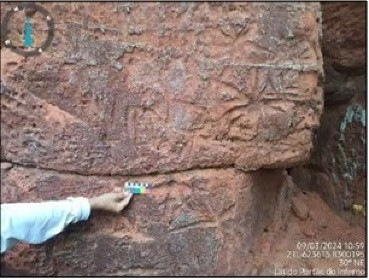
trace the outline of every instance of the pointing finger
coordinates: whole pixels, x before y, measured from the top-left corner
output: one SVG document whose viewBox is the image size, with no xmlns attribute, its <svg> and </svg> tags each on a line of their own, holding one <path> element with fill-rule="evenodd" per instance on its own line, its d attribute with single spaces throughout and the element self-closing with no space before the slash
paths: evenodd
<svg viewBox="0 0 369 280">
<path fill-rule="evenodd" d="M 119 211 L 123 210 L 129 203 L 132 195 L 127 197 L 119 203 L 118 204 Z"/>
<path fill-rule="evenodd" d="M 129 192 L 125 190 L 124 189 L 123 193 L 125 197 L 130 197 L 131 198 L 132 197 L 132 193 Z"/>
</svg>

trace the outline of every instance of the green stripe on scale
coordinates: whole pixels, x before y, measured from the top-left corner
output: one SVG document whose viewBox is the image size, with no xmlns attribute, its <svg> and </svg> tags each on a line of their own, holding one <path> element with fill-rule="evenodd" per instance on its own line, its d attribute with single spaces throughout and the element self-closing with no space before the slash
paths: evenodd
<svg viewBox="0 0 369 280">
<path fill-rule="evenodd" d="M 149 185 L 148 183 L 140 182 L 125 182 L 124 186 L 124 190 L 129 192 L 133 194 L 144 194 L 150 191 Z"/>
</svg>

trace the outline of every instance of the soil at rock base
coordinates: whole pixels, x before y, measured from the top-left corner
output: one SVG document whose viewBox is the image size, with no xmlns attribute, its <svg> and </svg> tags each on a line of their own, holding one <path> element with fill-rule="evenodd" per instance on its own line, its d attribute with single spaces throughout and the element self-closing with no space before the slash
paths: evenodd
<svg viewBox="0 0 369 280">
<path fill-rule="evenodd" d="M 350 276 L 354 269 L 355 276 L 364 275 L 365 267 L 365 253 L 364 249 L 352 250 L 343 248 L 349 243 L 355 243 L 365 244 L 365 233 L 364 228 L 356 224 L 364 221 L 366 217 L 360 216 L 355 216 L 355 220 L 349 223 L 344 220 L 328 207 L 318 194 L 313 192 L 299 192 L 297 195 L 305 204 L 309 210 L 309 217 L 304 220 L 298 219 L 291 209 L 285 226 L 278 228 L 268 229 L 263 235 L 255 246 L 256 250 L 252 253 L 253 257 L 251 261 L 253 269 L 252 270 L 253 275 L 258 275 L 269 276 L 274 275 L 279 276 L 286 275 L 290 276 L 298 270 L 299 276 L 305 275 L 326 276 L 333 271 L 339 276 Z M 302 256 L 303 249 L 300 250 L 296 247 L 302 247 L 306 244 L 312 244 L 313 248 L 317 243 L 320 248 L 324 247 L 329 242 L 336 244 L 336 250 L 328 250 L 331 256 L 330 258 L 300 258 L 292 257 L 291 251 L 295 251 L 295 257 L 296 252 Z M 334 255 L 339 256 L 345 250 L 348 255 L 355 251 L 358 257 L 347 258 L 331 257 Z M 344 259 L 352 264 L 346 266 L 339 262 Z M 305 256 L 312 255 L 314 250 L 306 250 Z M 341 251 L 338 248 L 338 244 L 342 245 Z M 328 251 L 319 249 L 315 251 Z"/>
</svg>

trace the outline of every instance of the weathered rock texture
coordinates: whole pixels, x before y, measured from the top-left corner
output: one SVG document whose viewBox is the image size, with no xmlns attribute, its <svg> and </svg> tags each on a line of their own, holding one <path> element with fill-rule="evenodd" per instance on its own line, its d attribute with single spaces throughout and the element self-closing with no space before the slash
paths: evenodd
<svg viewBox="0 0 369 280">
<path fill-rule="evenodd" d="M 14 163 L 13 167 L 5 166 L 2 181 L 2 202 L 28 201 L 63 198 L 78 195 L 91 196 L 112 189 L 133 176 L 156 183 L 152 196 L 136 196 L 126 212 L 120 215 L 97 214 L 89 223 L 75 227 L 47 245 L 24 250 L 40 250 L 34 253 L 36 274 L 77 275 L 240 275 L 248 273 L 247 262 L 248 250 L 264 227 L 270 223 L 285 180 L 281 169 L 268 171 L 261 168 L 289 168 L 308 159 L 312 146 L 313 131 L 318 127 L 322 107 L 320 35 L 320 5 L 316 3 L 72 3 L 65 4 L 43 3 L 56 20 L 56 33 L 52 47 L 39 56 L 25 59 L 2 49 L 1 98 L 1 161 Z M 2 16 L 11 4 L 2 5 Z M 17 264 L 17 257 L 13 257 L 8 263 Z"/>
<path fill-rule="evenodd" d="M 101 213 L 95 213 L 91 221 L 73 228 L 47 245 L 45 249 L 45 258 L 35 257 L 32 263 L 22 264 L 23 258 L 13 257 L 12 265 L 13 269 L 22 269 L 35 274 L 84 275 L 229 275 L 246 273 L 246 259 L 253 239 L 261 233 L 272 221 L 278 195 L 284 182 L 284 177 L 281 171 L 264 171 L 245 173 L 231 169 L 210 169 L 198 171 L 188 171 L 177 174 L 143 177 L 138 179 L 155 184 L 155 188 L 150 195 L 135 197 L 126 211 L 121 214 L 113 215 Z M 2 174 L 3 196 L 7 202 L 18 201 L 20 196 L 23 201 L 29 201 L 66 198 L 71 195 L 96 195 L 105 191 L 110 191 L 122 184 L 126 178 L 84 176 L 30 168 L 14 167 Z"/>
<path fill-rule="evenodd" d="M 317 4 L 261 4 L 250 3 L 238 4 L 163 4 L 153 3 L 128 5 L 127 4 L 53 4 L 45 5 L 55 17 L 57 30 L 53 46 L 44 55 L 21 62 L 12 60 L 6 62 L 13 68 L 3 74 L 2 132 L 2 158 L 18 163 L 59 170 L 66 170 L 86 174 L 143 174 L 236 164 L 248 170 L 269 167 L 291 166 L 308 158 L 311 146 L 311 130 L 317 127 L 321 109 L 321 89 L 318 85 L 318 72 L 321 61 L 318 41 Z"/>
<path fill-rule="evenodd" d="M 321 126 L 317 134 L 316 145 L 309 164 L 293 171 L 294 179 L 297 185 L 317 191 L 335 210 L 346 210 L 351 209 L 353 204 L 365 204 L 365 182 L 366 174 L 365 145 L 366 138 L 365 134 L 366 124 L 366 99 L 365 76 L 366 72 L 365 41 L 366 3 L 322 3 L 323 31 L 323 47 L 324 67 L 326 78 L 324 86 L 324 94 L 325 106 L 321 121 Z"/>
</svg>

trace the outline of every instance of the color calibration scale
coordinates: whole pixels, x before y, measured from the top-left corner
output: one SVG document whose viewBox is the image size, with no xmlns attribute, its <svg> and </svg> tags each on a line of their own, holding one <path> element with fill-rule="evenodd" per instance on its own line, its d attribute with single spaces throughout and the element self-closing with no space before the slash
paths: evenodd
<svg viewBox="0 0 369 280">
<path fill-rule="evenodd" d="M 129 182 L 125 182 L 123 187 L 124 191 L 131 192 L 129 193 L 136 194 L 145 194 L 150 192 L 151 191 L 151 187 L 148 183 L 142 182 L 138 182 L 133 181 Z"/>
</svg>

